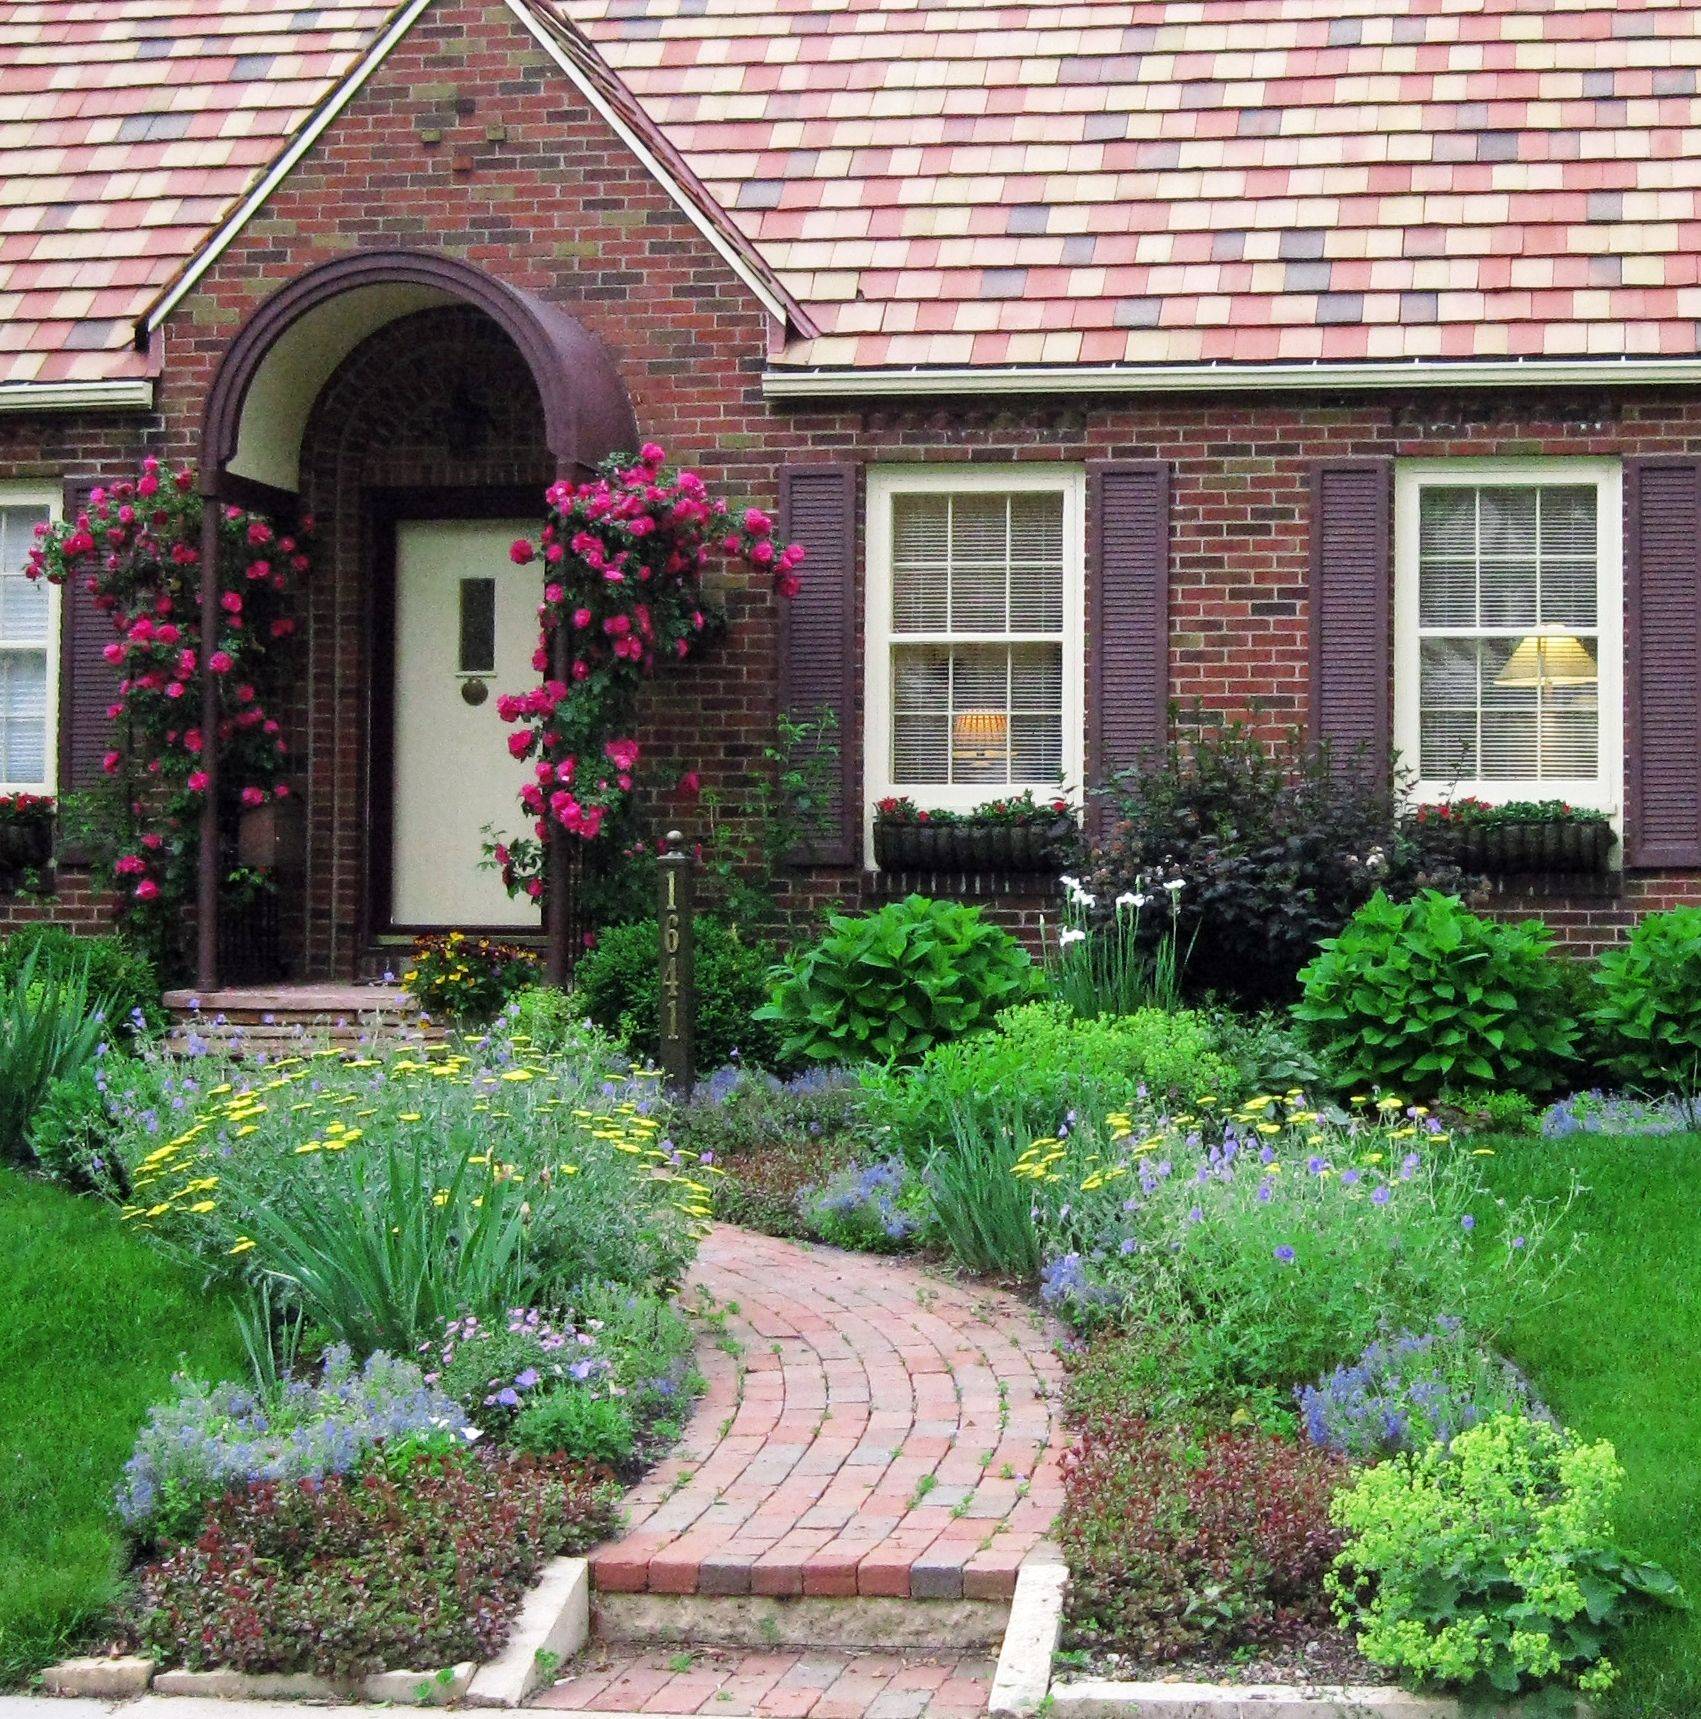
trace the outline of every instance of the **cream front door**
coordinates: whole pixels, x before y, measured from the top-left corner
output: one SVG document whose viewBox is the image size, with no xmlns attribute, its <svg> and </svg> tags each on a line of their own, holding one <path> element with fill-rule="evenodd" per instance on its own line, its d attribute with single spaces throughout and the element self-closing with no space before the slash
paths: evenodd
<svg viewBox="0 0 1701 1719">
<path fill-rule="evenodd" d="M 517 834 L 527 823 L 516 796 L 531 767 L 511 758 L 496 699 L 531 685 L 541 585 L 537 567 L 516 567 L 507 553 L 512 542 L 533 529 L 529 521 L 419 520 L 397 524 L 393 764 L 392 921 L 402 927 L 536 929 L 541 917 L 532 902 L 510 899 L 496 871 L 479 869 L 486 825 Z"/>
</svg>

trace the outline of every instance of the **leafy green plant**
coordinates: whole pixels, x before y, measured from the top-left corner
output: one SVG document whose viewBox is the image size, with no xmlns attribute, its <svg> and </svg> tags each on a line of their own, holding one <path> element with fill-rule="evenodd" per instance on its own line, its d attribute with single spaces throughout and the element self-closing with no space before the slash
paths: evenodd
<svg viewBox="0 0 1701 1719">
<path fill-rule="evenodd" d="M 1549 1423 L 1515 1415 L 1499 1415 L 1452 1440 L 1370 1467 L 1334 1500 L 1330 1513 L 1348 1537 L 1328 1581 L 1338 1617 L 1356 1630 L 1360 1649 L 1372 1662 L 1422 1678 L 1508 1696 L 1530 1685 L 1562 1680 L 1594 1694 L 1610 1688 L 1617 1674 L 1606 1652 L 1613 1634 L 1641 1602 L 1679 1602 L 1678 1584 L 1665 1570 L 1625 1555 L 1614 1543 L 1612 1510 L 1624 1476 L 1610 1443 L 1584 1444 Z"/>
<path fill-rule="evenodd" d="M 1031 1135 L 1054 1132 L 1071 1111 L 1099 1113 L 1137 1107 L 1155 1112 L 1164 1108 L 1191 1109 L 1207 1098 L 1228 1099 L 1240 1088 L 1234 1069 L 1218 1052 L 1216 1033 L 1203 1016 L 1184 1011 L 1147 1010 L 1084 1020 L 1056 1002 L 1023 1005 L 1001 1012 L 992 1031 L 936 1044 L 913 1068 L 864 1072 L 869 1127 L 887 1131 L 911 1164 L 923 1165 L 962 1119 L 981 1106 Z"/>
<path fill-rule="evenodd" d="M 794 952 L 777 972 L 772 1001 L 756 1011 L 757 1018 L 774 1023 L 784 1034 L 784 1054 L 802 1060 L 842 1064 L 867 1059 L 888 1063 L 912 1062 L 936 1042 L 987 1027 L 1001 1008 L 1023 999 L 1034 987 L 1030 958 L 1007 932 L 986 922 L 979 909 L 912 894 L 865 916 L 833 915 L 825 936 L 811 947 Z"/>
<path fill-rule="evenodd" d="M 92 995 L 86 968 L 46 971 L 33 949 L 7 984 L 0 984 L 0 1159 L 22 1160 L 26 1155 L 29 1124 L 54 1081 L 93 1061 L 106 1035 L 103 1000 Z"/>
<path fill-rule="evenodd" d="M 539 966 L 536 952 L 521 946 L 455 932 L 418 938 L 403 982 L 422 1011 L 468 1025 L 481 1025 L 493 1020 L 512 996 L 535 984 Z"/>
<path fill-rule="evenodd" d="M 1647 1092 L 1673 1088 L 1691 1094 L 1701 1088 L 1701 907 L 1685 907 L 1646 915 L 1633 928 L 1627 941 L 1601 955 L 1595 969 L 1595 1004 L 1589 1019 L 1601 1036 L 1606 1064 L 1617 1078 Z"/>
<path fill-rule="evenodd" d="M 771 946 L 746 936 L 737 925 L 708 914 L 696 918 L 694 930 L 695 1048 L 698 1065 L 711 1068 L 734 1058 L 757 1067 L 785 1066 L 781 1035 L 758 1016 L 768 993 L 768 973 L 775 957 Z M 652 917 L 605 930 L 575 968 L 573 997 L 583 1012 L 600 1027 L 621 1039 L 637 1057 L 652 1058 L 658 1053 L 660 1025 L 660 930 Z"/>
<path fill-rule="evenodd" d="M 567 1385 L 554 1388 L 526 1404 L 515 1417 L 507 1442 L 517 1449 L 538 1456 L 559 1455 L 616 1469 L 631 1460 L 637 1443 L 631 1413 L 624 1403 L 582 1386 Z"/>
<path fill-rule="evenodd" d="M 949 1131 L 927 1162 L 926 1179 L 938 1227 L 953 1257 L 967 1269 L 1029 1280 L 1038 1270 L 1042 1255 L 1030 1191 L 1012 1172 L 1029 1139 L 1019 1102 L 1008 1098 L 1001 1104 L 948 1104 Z"/>
<path fill-rule="evenodd" d="M 86 971 L 90 995 L 101 1000 L 112 1033 L 153 1033 L 165 1024 L 161 984 L 153 963 L 139 947 L 120 934 L 84 935 L 53 924 L 19 928 L 0 943 L 0 989 L 15 978 L 28 958 L 35 956 L 37 977 L 67 976 Z"/>
<path fill-rule="evenodd" d="M 1299 974 L 1304 993 L 1293 1014 L 1348 1085 L 1376 1083 L 1403 1095 L 1427 1097 L 1449 1088 L 1483 1085 L 1538 1094 L 1553 1086 L 1572 1051 L 1576 1034 L 1548 928 L 1537 920 L 1506 924 L 1478 917 L 1455 897 L 1428 889 L 1408 902 L 1396 903 L 1379 891 Z"/>
</svg>

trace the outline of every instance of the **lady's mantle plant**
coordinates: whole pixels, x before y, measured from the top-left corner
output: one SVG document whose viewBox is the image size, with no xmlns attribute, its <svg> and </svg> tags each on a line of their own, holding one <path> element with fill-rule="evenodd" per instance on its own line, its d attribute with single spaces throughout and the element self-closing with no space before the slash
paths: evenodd
<svg viewBox="0 0 1701 1719">
<path fill-rule="evenodd" d="M 633 792 L 642 749 L 633 735 L 639 686 L 661 666 L 686 660 L 722 619 L 703 586 L 703 575 L 715 551 L 771 579 L 781 598 L 795 596 L 803 549 L 776 543 L 771 516 L 753 507 L 736 518 L 696 473 L 666 469 L 664 450 L 651 442 L 632 464 L 613 456 L 584 484 L 557 483 L 548 490 L 549 516 L 538 543 L 516 540 L 510 553 L 518 566 L 542 558 L 546 576 L 534 667 L 544 678 L 539 687 L 500 699 L 499 714 L 514 727 L 508 749 L 535 767 L 520 797 L 538 838 L 492 847 L 509 889 L 539 897 L 543 891 L 542 839 L 557 826 L 586 841 L 595 841 Z"/>
<path fill-rule="evenodd" d="M 1682 1603 L 1678 1584 L 1665 1569 L 1627 1557 L 1615 1544 L 1611 1512 L 1624 1477 L 1610 1443 L 1584 1444 L 1545 1421 L 1504 1413 L 1441 1444 L 1367 1468 L 1333 1502 L 1330 1514 L 1348 1538 L 1329 1579 L 1338 1617 L 1356 1629 L 1360 1649 L 1372 1662 L 1428 1680 L 1509 1695 L 1531 1684 L 1563 1681 L 1593 1693 L 1610 1689 L 1616 1674 L 1606 1651 L 1612 1634 L 1632 1609 L 1647 1602 Z"/>
<path fill-rule="evenodd" d="M 297 535 L 280 534 L 265 518 L 231 506 L 219 509 L 219 635 L 212 656 L 202 663 L 199 632 L 203 499 L 189 469 L 167 475 L 150 456 L 137 479 L 95 489 L 73 519 L 39 527 L 27 570 L 29 577 L 83 587 L 111 621 L 115 635 L 103 652 L 122 677 L 110 711 L 114 739 L 102 762 L 120 800 L 117 828 L 104 832 L 114 851 L 104 855 L 139 927 L 156 938 L 191 894 L 195 865 L 195 831 L 208 785 L 202 692 L 207 672 L 218 684 L 221 812 L 257 807 L 286 795 L 287 742 L 257 691 L 266 661 L 295 634 L 288 593 L 310 565 L 303 543 L 313 524 L 305 518 Z"/>
</svg>

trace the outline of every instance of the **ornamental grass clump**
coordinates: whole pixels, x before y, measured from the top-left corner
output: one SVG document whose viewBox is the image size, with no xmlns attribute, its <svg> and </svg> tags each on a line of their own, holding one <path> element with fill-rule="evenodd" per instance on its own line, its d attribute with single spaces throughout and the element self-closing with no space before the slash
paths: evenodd
<svg viewBox="0 0 1701 1719">
<path fill-rule="evenodd" d="M 1551 1201 L 1500 1205 L 1486 1195 L 1474 1153 L 1457 1149 L 1426 1109 L 1389 1098 L 1345 1116 L 1312 1109 L 1300 1095 L 1257 1094 L 1229 1115 L 1198 1112 L 1144 1124 L 1128 1113 L 1081 1119 L 1066 1137 L 1042 1137 L 1030 1143 L 1009 1172 L 1030 1198 L 1055 1306 L 1078 1325 L 1133 1315 L 1188 1345 L 1197 1375 L 1280 1392 L 1320 1376 L 1369 1344 L 1383 1320 L 1421 1331 L 1443 1316 L 1458 1317 L 1487 1342 L 1516 1314 L 1540 1303 L 1571 1257 Z"/>
<path fill-rule="evenodd" d="M 516 1057 L 514 1044 L 494 1037 L 460 1052 L 402 1049 L 382 1056 L 318 1054 L 223 1069 L 227 1079 L 199 1079 L 134 1119 L 114 1140 L 129 1183 L 124 1219 L 176 1251 L 230 1275 L 264 1274 L 281 1284 L 297 1309 L 362 1355 L 381 1348 L 410 1354 L 460 1316 L 497 1319 L 513 1307 L 562 1305 L 574 1285 L 593 1277 L 649 1287 L 677 1283 L 710 1210 L 708 1172 L 663 1139 L 651 1081 L 604 1077 L 596 1067 L 566 1059 Z"/>
<path fill-rule="evenodd" d="M 91 993 L 87 967 L 50 973 L 33 949 L 10 980 L 0 979 L 0 1160 L 19 1160 L 28 1156 L 27 1141 L 31 1121 L 53 1084 L 94 1061 L 109 1034 L 105 1023 L 108 1001 Z"/>
<path fill-rule="evenodd" d="M 1377 1085 L 1425 1099 L 1449 1091 L 1490 1086 L 1540 1095 L 1558 1083 L 1573 1054 L 1577 1028 L 1550 932 L 1539 920 L 1510 923 L 1488 920 L 1469 911 L 1458 898 L 1428 889 L 1411 900 L 1395 903 L 1379 890 L 1299 974 L 1303 995 L 1293 1014 L 1346 1086 Z"/>
<path fill-rule="evenodd" d="M 1327 1581 L 1337 1616 L 1356 1631 L 1360 1651 L 1373 1662 L 1418 1679 L 1500 1697 L 1555 1681 L 1597 1694 L 1610 1689 L 1617 1675 L 1607 1652 L 1613 1634 L 1636 1609 L 1648 1603 L 1682 1603 L 1678 1584 L 1665 1569 L 1627 1556 L 1615 1543 L 1612 1511 L 1625 1476 L 1609 1442 L 1586 1443 L 1544 1421 L 1503 1413 L 1452 1439 L 1365 1469 L 1335 1499 L 1330 1513 L 1347 1540 Z"/>
<path fill-rule="evenodd" d="M 357 1368 L 347 1348 L 336 1344 L 326 1354 L 317 1378 L 287 1378 L 271 1391 L 179 1378 L 173 1398 L 153 1409 L 125 1468 L 116 1509 L 127 1528 L 141 1542 L 193 1539 L 208 1505 L 228 1490 L 264 1481 L 293 1482 L 361 1472 L 383 1447 L 444 1454 L 463 1448 L 479 1435 L 457 1402 L 426 1379 L 413 1362 L 377 1352 Z"/>
</svg>

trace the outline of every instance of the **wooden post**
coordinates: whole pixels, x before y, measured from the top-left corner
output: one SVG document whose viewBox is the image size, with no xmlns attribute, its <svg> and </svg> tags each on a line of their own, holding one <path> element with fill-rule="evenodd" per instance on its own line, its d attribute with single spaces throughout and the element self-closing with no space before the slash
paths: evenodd
<svg viewBox="0 0 1701 1719">
<path fill-rule="evenodd" d="M 694 868 L 681 831 L 668 831 L 660 862 L 659 922 L 660 986 L 660 1058 L 665 1088 L 669 1095 L 682 1100 L 689 1097 L 694 1083 L 694 1028 L 695 1010 L 693 928 Z"/>
<path fill-rule="evenodd" d="M 196 986 L 203 993 L 214 991 L 219 984 L 218 935 L 220 860 L 219 804 L 220 748 L 219 740 L 220 700 L 218 677 L 211 671 L 211 660 L 218 647 L 219 619 L 219 497 L 202 490 L 200 660 L 202 684 L 201 726 L 202 744 L 200 767 L 206 778 L 200 822 L 197 880 L 197 937 Z"/>
</svg>

